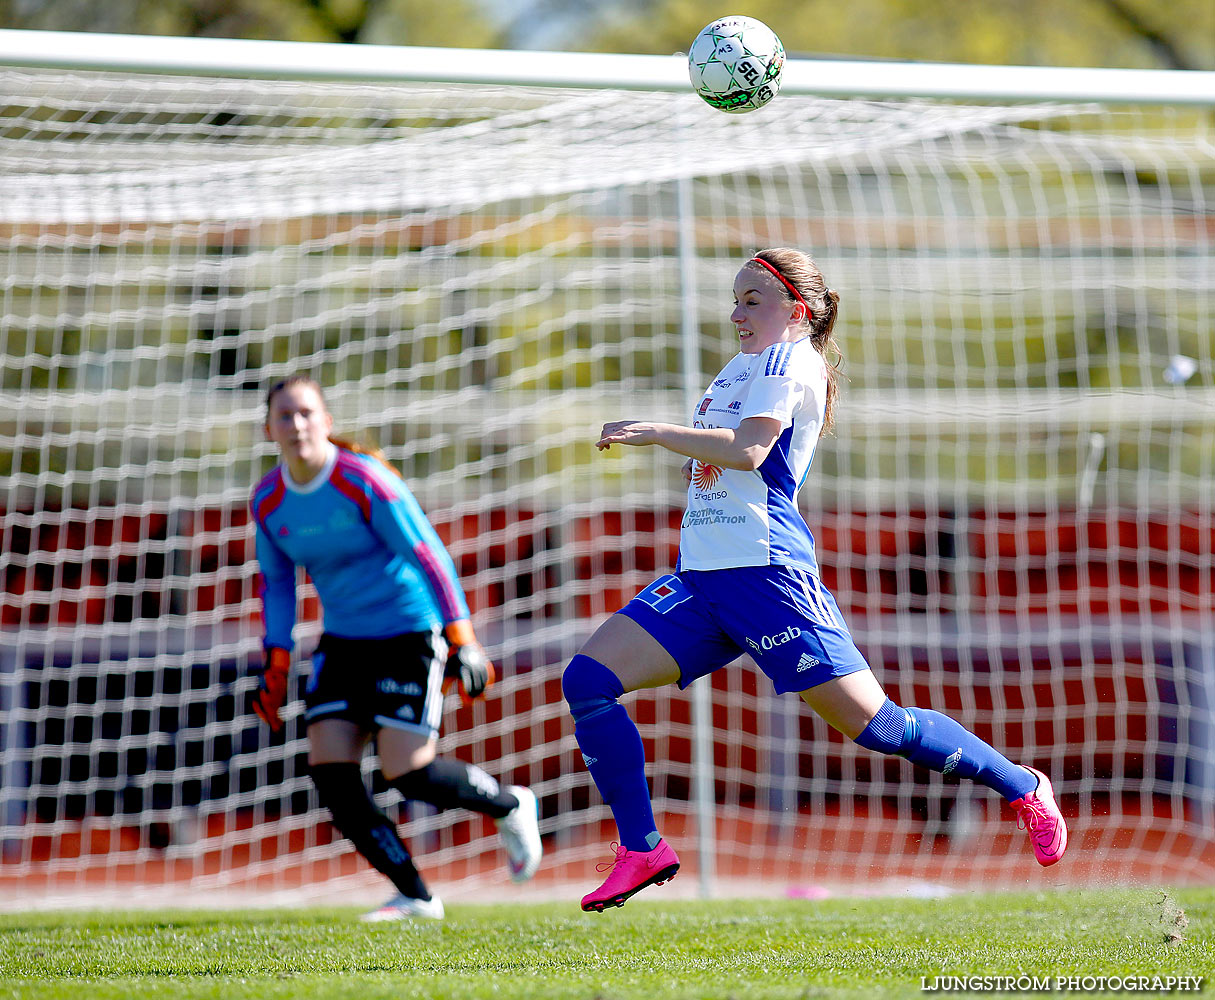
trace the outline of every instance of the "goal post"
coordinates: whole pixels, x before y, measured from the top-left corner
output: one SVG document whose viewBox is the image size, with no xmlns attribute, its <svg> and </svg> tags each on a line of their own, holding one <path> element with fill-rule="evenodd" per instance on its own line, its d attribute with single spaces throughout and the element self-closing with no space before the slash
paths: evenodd
<svg viewBox="0 0 1215 1000">
<path fill-rule="evenodd" d="M 752 115 L 721 115 L 689 92 L 681 58 L 496 52 L 0 32 L 0 713 L 0 884 L 13 904 L 148 899 L 375 899 L 384 885 L 330 829 L 310 787 L 298 698 L 278 740 L 247 710 L 262 650 L 248 493 L 275 458 L 261 431 L 267 384 L 297 370 L 321 380 L 339 430 L 373 438 L 402 473 L 451 551 L 501 678 L 484 703 L 448 706 L 440 749 L 538 792 L 547 861 L 525 893 L 567 895 L 588 879 L 611 834 L 610 818 L 581 763 L 560 691 L 560 671 L 592 629 L 675 560 L 684 494 L 678 458 L 649 449 L 596 454 L 598 425 L 625 416 L 687 422 L 692 402 L 733 351 L 729 288 L 741 259 L 765 245 L 808 249 L 841 297 L 838 336 L 846 361 L 839 417 L 799 498 L 828 584 L 891 697 L 949 713 L 998 747 L 1051 775 L 1074 834 L 1066 863 L 1038 874 L 1008 809 L 991 793 L 876 757 L 842 739 L 743 660 L 692 686 L 632 696 L 660 821 L 701 893 L 870 891 L 874 888 L 1215 880 L 1215 526 L 1215 326 L 1215 74 L 790 61 L 778 100 Z M 491 824 L 407 805 L 378 782 L 369 757 L 364 776 L 448 900 L 512 891 Z M 315 591 L 301 586 L 297 686 L 320 628 Z"/>
</svg>

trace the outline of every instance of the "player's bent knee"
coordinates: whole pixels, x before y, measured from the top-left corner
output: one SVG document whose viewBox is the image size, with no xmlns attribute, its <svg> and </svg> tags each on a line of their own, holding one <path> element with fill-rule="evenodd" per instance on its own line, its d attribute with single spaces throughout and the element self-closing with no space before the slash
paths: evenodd
<svg viewBox="0 0 1215 1000">
<path fill-rule="evenodd" d="M 597 660 L 580 653 L 574 656 L 562 675 L 562 691 L 575 722 L 583 722 L 611 709 L 624 692 L 624 687 L 615 673 Z"/>
<path fill-rule="evenodd" d="M 918 741 L 916 739 L 918 728 L 913 717 L 906 711 L 888 698 L 861 733 L 855 737 L 854 742 L 867 749 L 886 754 L 895 754 L 904 756 L 913 750 Z"/>
<path fill-rule="evenodd" d="M 345 823 L 365 821 L 380 815 L 365 786 L 359 764 L 344 762 L 314 765 L 310 767 L 310 775 L 317 792 L 321 805 L 329 810 L 339 828 L 345 831 Z"/>
<path fill-rule="evenodd" d="M 414 769 L 386 779 L 405 799 L 418 801 L 423 800 L 430 783 L 427 778 L 426 767 Z"/>
</svg>

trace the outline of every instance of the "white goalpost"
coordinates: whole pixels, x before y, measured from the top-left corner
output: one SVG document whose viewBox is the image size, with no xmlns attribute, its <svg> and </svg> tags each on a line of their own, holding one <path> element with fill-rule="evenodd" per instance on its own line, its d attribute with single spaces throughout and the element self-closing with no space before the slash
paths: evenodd
<svg viewBox="0 0 1215 1000">
<path fill-rule="evenodd" d="M 0 31 L 0 888 L 4 906 L 150 901 L 379 899 L 385 884 L 332 832 L 307 780 L 305 735 L 295 699 L 284 739 L 273 739 L 247 708 L 262 653 L 248 492 L 275 459 L 261 432 L 265 388 L 277 377 L 303 371 L 322 381 L 339 430 L 373 438 L 404 476 L 451 551 L 501 679 L 484 703 L 448 706 L 441 748 L 539 795 L 547 859 L 523 895 L 565 897 L 590 884 L 614 830 L 576 748 L 558 681 L 565 664 L 596 624 L 674 562 L 684 494 L 677 459 L 648 449 L 599 456 L 592 445 L 601 422 L 626 416 L 682 421 L 732 349 L 730 285 L 741 258 L 766 245 L 808 249 L 841 297 L 842 406 L 800 497 L 828 584 L 891 697 L 949 713 L 1001 749 L 1051 775 L 1073 835 L 1066 861 L 1041 872 L 998 797 L 859 750 L 772 686 L 745 658 L 687 690 L 643 693 L 626 701 L 644 736 L 659 823 L 684 858 L 683 892 L 767 894 L 1215 880 L 1215 74 L 790 62 L 780 97 L 752 115 L 723 116 L 690 93 L 681 58 L 410 49 Z M 377 785 L 370 757 L 365 777 L 447 900 L 512 892 L 492 826 L 464 813 L 420 810 Z M 314 591 L 303 587 L 295 680 L 302 684 L 319 625 Z"/>
</svg>

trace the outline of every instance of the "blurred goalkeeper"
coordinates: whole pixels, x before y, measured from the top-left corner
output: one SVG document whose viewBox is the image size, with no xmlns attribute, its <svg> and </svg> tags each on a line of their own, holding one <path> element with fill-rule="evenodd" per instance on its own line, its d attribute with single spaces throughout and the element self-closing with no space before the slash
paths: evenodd
<svg viewBox="0 0 1215 1000">
<path fill-rule="evenodd" d="M 333 422 L 317 382 L 298 374 L 276 383 L 268 393 L 265 431 L 280 449 L 281 463 L 256 486 L 252 498 L 265 624 L 265 667 L 251 707 L 276 733 L 283 728 L 281 710 L 287 698 L 296 598 L 296 566 L 306 568 L 324 608 L 324 632 L 314 654 L 305 699 L 310 772 L 322 804 L 330 810 L 336 827 L 372 865 L 394 883 L 399 894 L 363 919 L 377 921 L 444 917 L 442 902 L 428 891 L 393 823 L 376 807 L 362 779 L 360 763 L 366 744 L 373 736 L 383 777 L 406 798 L 444 808 L 461 807 L 493 817 L 502 838 L 514 882 L 533 876 L 542 854 L 535 794 L 521 786 L 504 787 L 479 767 L 435 755 L 445 687 L 455 684 L 465 702 L 482 698 L 494 679 L 494 669 L 475 636 L 453 562 L 407 486 L 378 456 L 330 435 Z"/>
</svg>

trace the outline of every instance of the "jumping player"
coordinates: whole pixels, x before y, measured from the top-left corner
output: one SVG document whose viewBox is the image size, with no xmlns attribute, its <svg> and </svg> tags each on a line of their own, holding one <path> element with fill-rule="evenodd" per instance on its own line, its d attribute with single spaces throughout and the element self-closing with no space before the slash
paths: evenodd
<svg viewBox="0 0 1215 1000">
<path fill-rule="evenodd" d="M 482 697 L 494 678 L 493 668 L 475 636 L 453 563 L 407 486 L 380 458 L 330 435 L 333 423 L 318 384 L 308 377 L 294 375 L 275 384 L 268 392 L 265 433 L 278 446 L 282 461 L 254 489 L 250 506 L 256 523 L 256 550 L 263 581 L 266 663 L 251 707 L 276 732 L 284 726 L 279 712 L 286 700 L 296 602 L 296 566 L 307 569 L 324 609 L 324 633 L 314 654 L 305 700 L 310 772 L 322 804 L 329 809 L 335 826 L 399 892 L 383 906 L 363 917 L 373 921 L 444 917 L 442 902 L 428 891 L 394 825 L 375 805 L 361 777 L 360 761 L 367 741 L 374 736 L 384 780 L 406 797 L 443 808 L 463 807 L 494 818 L 507 854 L 511 876 L 518 883 L 533 876 L 542 855 L 536 797 L 526 786 L 503 787 L 481 768 L 435 755 L 445 682 L 457 684 L 465 701 Z"/>
<path fill-rule="evenodd" d="M 780 693 L 795 692 L 831 726 L 869 751 L 902 756 L 928 769 L 977 780 L 1010 801 L 1041 865 L 1055 864 L 1066 850 L 1067 831 L 1047 776 L 1032 767 L 1015 764 L 947 716 L 931 710 L 900 707 L 888 698 L 852 639 L 834 598 L 819 580 L 812 536 L 795 503 L 821 433 L 832 424 L 837 394 L 838 351 L 832 335 L 840 301 L 811 259 L 798 249 L 764 249 L 742 265 L 734 282 L 734 322 L 741 350 L 715 378 L 696 406 L 691 427 L 631 420 L 605 424 L 597 447 L 657 445 L 688 458 L 683 471 L 690 484 L 677 572 L 654 581 L 597 630 L 564 670 L 563 688 L 584 760 L 619 829 L 620 842 L 605 882 L 582 899 L 582 910 L 597 911 L 620 905 L 642 888 L 672 878 L 680 859 L 657 831 L 644 771 L 644 752 L 639 733 L 618 699 L 627 692 L 676 682 L 682 688 L 748 652 Z"/>
</svg>

